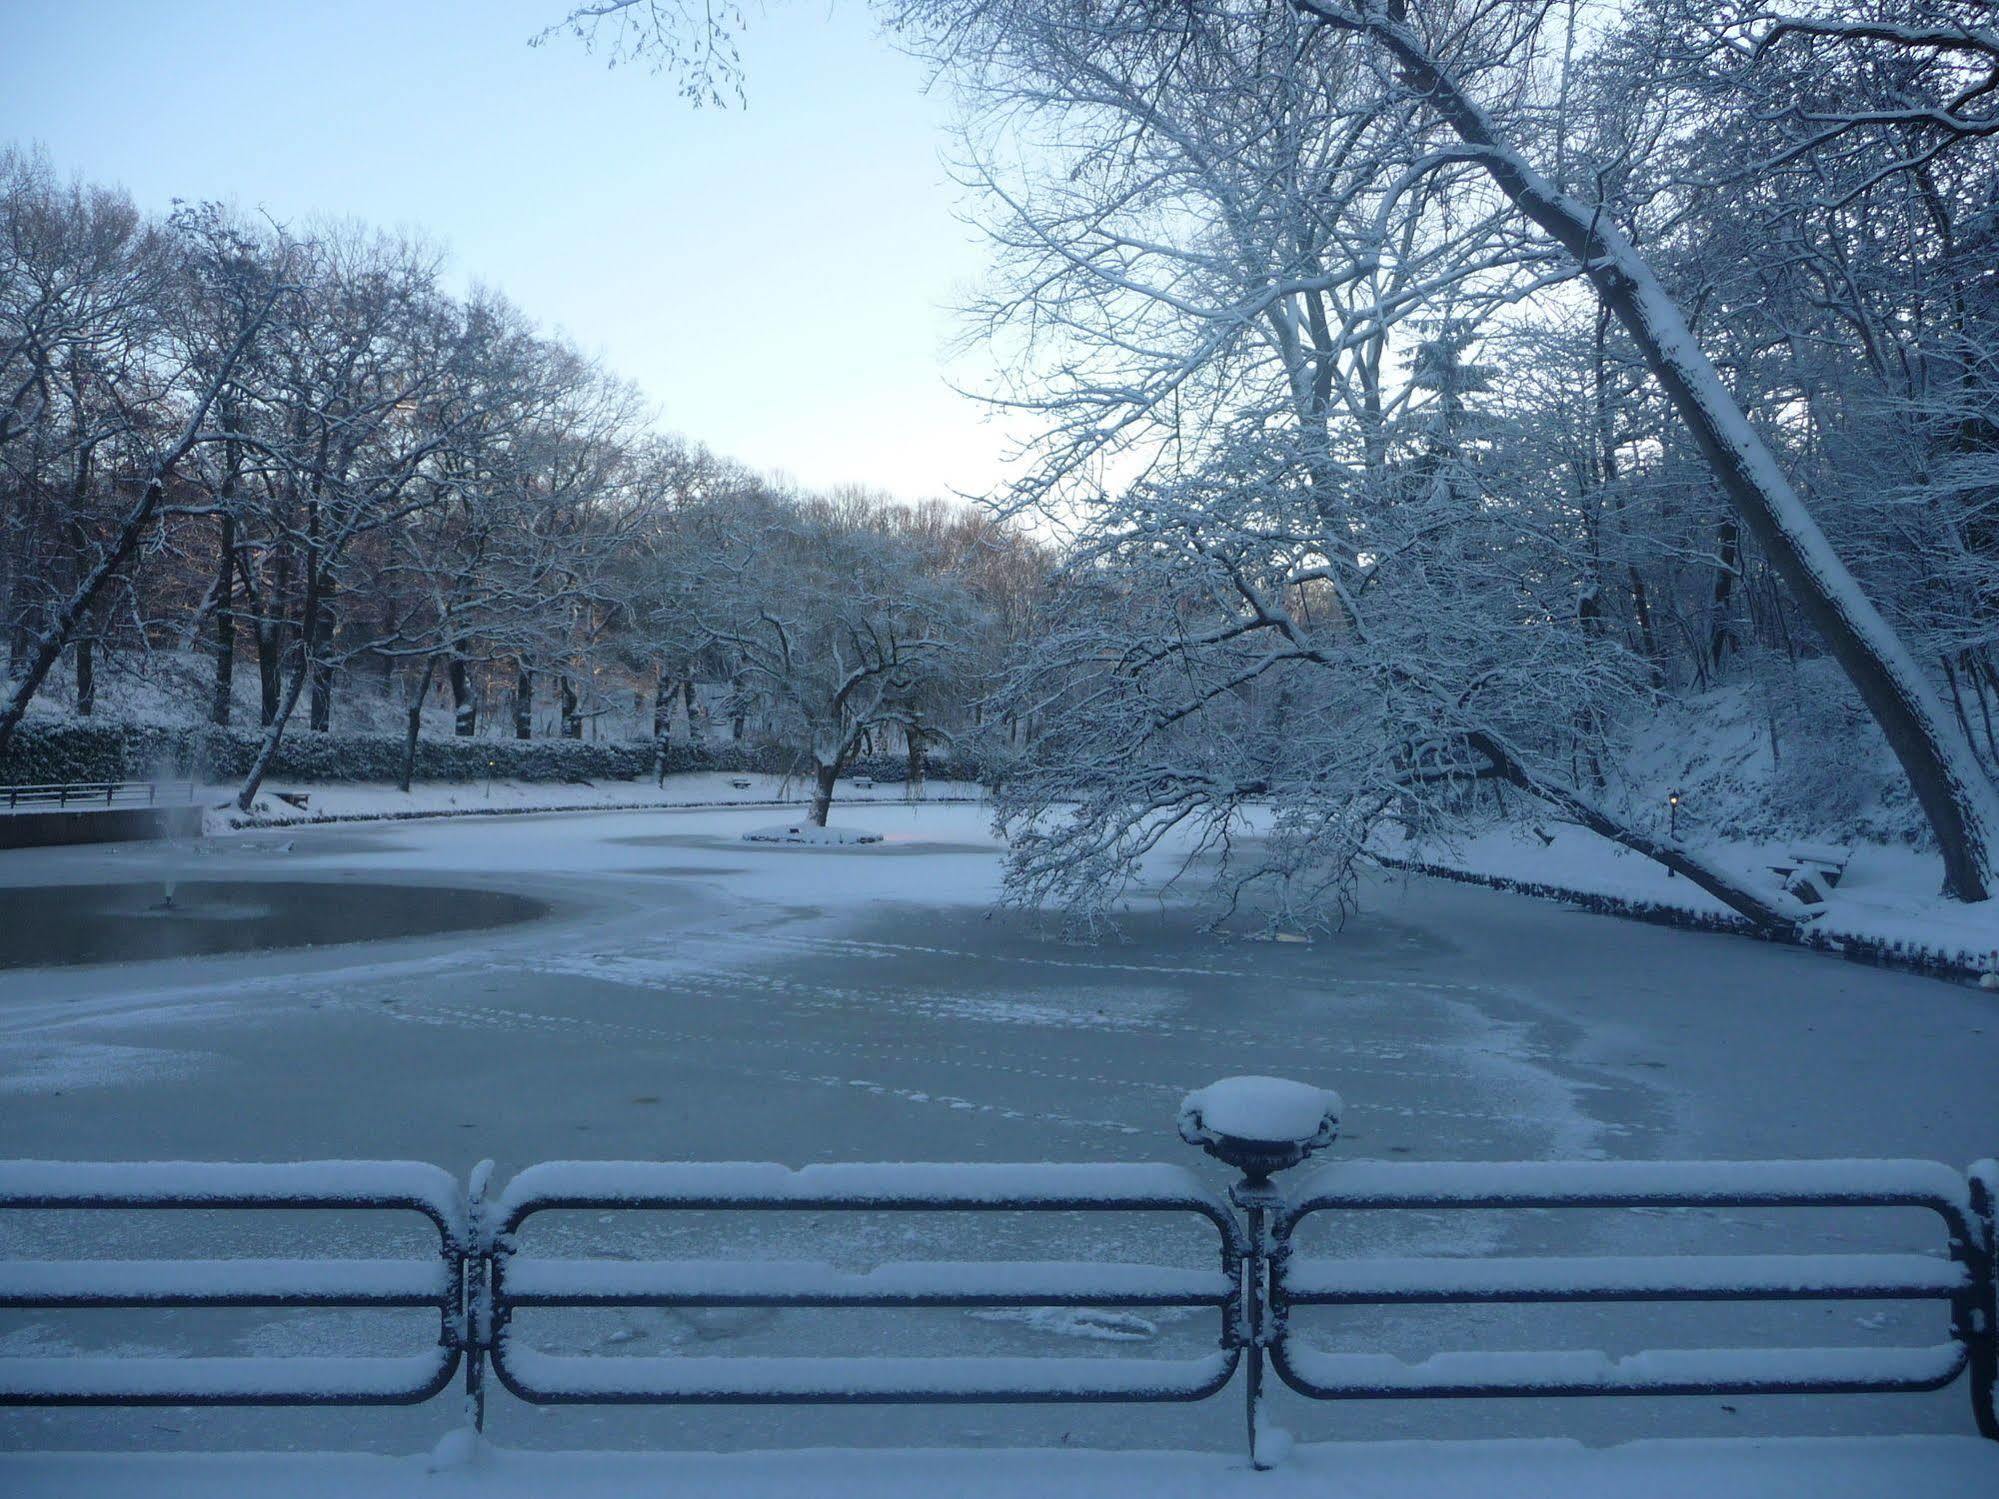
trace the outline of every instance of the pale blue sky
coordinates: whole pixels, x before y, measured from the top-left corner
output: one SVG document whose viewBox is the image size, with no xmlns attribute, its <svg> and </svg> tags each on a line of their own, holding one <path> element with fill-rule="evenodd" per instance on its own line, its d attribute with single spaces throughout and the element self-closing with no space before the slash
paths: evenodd
<svg viewBox="0 0 1999 1499">
<path fill-rule="evenodd" d="M 754 16 L 744 47 L 750 73 L 748 110 L 693 110 L 667 80 L 638 68 L 609 69 L 570 39 L 530 49 L 527 38 L 566 8 L 553 0 L 0 0 L 0 141 L 44 144 L 59 169 L 126 186 L 145 207 L 164 208 L 170 198 L 218 198 L 294 221 L 329 212 L 428 233 L 450 250 L 454 275 L 492 285 L 644 387 L 670 426 L 729 455 L 813 485 L 872 482 L 907 498 L 990 487 L 999 471 L 1000 433 L 945 383 L 951 305 L 983 263 L 976 237 L 952 215 L 959 199 L 942 166 L 947 104 L 923 95 L 924 70 L 877 39 L 860 3 L 793 3 Z"/>
</svg>

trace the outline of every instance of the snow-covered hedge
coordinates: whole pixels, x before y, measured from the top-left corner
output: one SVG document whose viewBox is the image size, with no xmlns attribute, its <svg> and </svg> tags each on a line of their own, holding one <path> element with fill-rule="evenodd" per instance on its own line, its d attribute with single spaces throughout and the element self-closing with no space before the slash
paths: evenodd
<svg viewBox="0 0 1999 1499">
<path fill-rule="evenodd" d="M 243 776 L 259 749 L 255 732 L 106 721 L 24 722 L 0 761 L 0 785 L 132 779 L 168 780 L 193 775 L 222 783 Z M 479 781 L 487 777 L 526 782 L 634 780 L 653 776 L 655 747 L 649 740 L 589 741 L 425 737 L 418 741 L 414 777 L 423 781 Z M 395 782 L 401 774 L 405 740 L 394 734 L 321 734 L 300 729 L 286 734 L 269 778 L 279 782 Z M 711 771 L 781 774 L 803 770 L 790 747 L 744 741 L 710 746 L 678 742 L 668 747 L 668 773 Z M 907 777 L 906 757 L 882 754 L 857 761 L 849 773 L 897 784 Z M 925 774 L 932 779 L 979 779 L 976 767 L 944 755 L 929 758 Z"/>
</svg>

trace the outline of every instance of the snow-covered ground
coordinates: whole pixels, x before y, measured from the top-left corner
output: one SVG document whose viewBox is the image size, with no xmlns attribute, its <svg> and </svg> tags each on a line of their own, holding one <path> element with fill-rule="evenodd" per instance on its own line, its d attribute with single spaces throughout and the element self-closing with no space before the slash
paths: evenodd
<svg viewBox="0 0 1999 1499">
<path fill-rule="evenodd" d="M 1218 1454 L 1154 1453 L 935 1451 L 649 1454 L 487 1452 L 466 1466 L 438 1469 L 425 1459 L 315 1454 L 250 1454 L 158 1460 L 91 1455 L 0 1456 L 0 1484 L 12 1499 L 71 1499 L 84 1494 L 134 1499 L 533 1499 L 687 1499 L 725 1494 L 734 1499 L 1214 1499 L 1686 1499 L 1694 1494 L 1720 1499 L 1877 1499 L 1899 1494 L 1931 1499 L 1989 1499 L 1996 1467 L 1990 1444 L 1968 1438 L 1894 1438 L 1876 1441 L 1644 1442 L 1593 1450 L 1573 1442 L 1355 1443 L 1298 1448 L 1282 1467 L 1262 1473 Z"/>
<path fill-rule="evenodd" d="M 1171 899 L 1135 898 L 1115 942 L 1076 946 L 1033 917 L 992 909 L 1000 868 L 983 807 L 903 805 L 887 787 L 856 819 L 887 839 L 869 848 L 746 844 L 768 808 L 627 811 L 244 831 L 199 843 L 32 850 L 0 858 L 0 962 L 11 887 L 175 884 L 187 901 L 205 880 L 297 884 L 360 921 L 381 902 L 341 888 L 402 886 L 413 909 L 439 887 L 527 894 L 547 913 L 504 927 L 300 948 L 69 968 L 0 968 L 0 1156 L 96 1159 L 412 1158 L 463 1170 L 490 1155 L 501 1179 L 544 1159 L 1177 1161 L 1223 1180 L 1174 1130 L 1181 1096 L 1220 1076 L 1269 1073 L 1340 1091 L 1345 1105 L 1333 1160 L 1919 1156 L 1959 1163 L 1999 1150 L 1999 998 L 1967 987 L 1717 935 L 1669 931 L 1431 879 L 1378 878 L 1346 931 L 1311 945 L 1233 941 L 1207 932 Z M 530 1408 L 496 1391 L 488 1429 L 509 1449 L 1050 1446 L 1206 1450 L 1189 1475 L 1239 1462 L 1241 1406 L 1227 1395 L 1194 1407 Z M 664 1310 L 545 1314 L 542 1345 L 564 1353 L 958 1352 L 1194 1356 L 1215 1344 L 1209 1320 L 1141 1309 L 1041 1314 Z M 1927 1396 L 1314 1405 L 1279 1393 L 1275 1413 L 1302 1441 L 1576 1436 L 1591 1444 L 1657 1437 L 1969 1433 L 1962 1385 Z M 1920 1340 L 1941 1314 L 1863 1303 L 1792 1306 L 1301 1312 L 1326 1347 L 1414 1355 L 1433 1348 Z M 1320 1227 L 1340 1244 L 1411 1253 L 1923 1248 L 1922 1226 L 1868 1215 L 1768 1211 L 1378 1215 Z M 551 1229 L 569 1253 L 691 1252 L 873 1264 L 908 1255 L 1114 1258 L 1204 1251 L 1107 1222 L 1032 1224 L 870 1218 L 842 1229 L 810 1215 L 622 1226 L 584 1218 Z M 406 1411 L 16 1411 L 0 1414 L 0 1448 L 427 1450 L 458 1418 L 450 1399 Z M 89 1350 L 262 1354 L 374 1351 L 394 1314 L 275 1311 L 11 1314 L 0 1325 L 0 1357 Z M 3 1256 L 33 1232 L 93 1256 L 201 1251 L 199 1224 L 150 1240 L 98 1221 L 4 1226 Z M 1531 1464 L 1567 1465 L 1593 1494 L 1680 1493 L 1707 1486 L 1700 1447 L 1649 1487 L 1614 1486 L 1590 1452 L 1509 1448 L 1530 1465 L 1515 1492 L 1563 1492 Z M 1869 1462 L 1930 1462 L 1931 1484 L 1882 1478 L 1873 1489 L 1944 1493 L 1965 1448 L 1868 1443 Z M 0 1474 L 9 1493 L 96 1487 L 87 1467 L 15 1465 Z M 1464 1486 L 1400 1489 L 1308 1452 L 1298 1473 L 1355 1474 L 1314 1492 L 1477 1492 Z M 769 1458 L 770 1488 L 842 1468 Z M 1085 1465 L 1035 1492 L 1103 1491 Z M 139 897 L 77 891 L 75 919 L 110 907 Z M 524 1457 L 497 1492 L 547 1492 Z M 364 1483 L 392 1495 L 417 1469 L 382 1465 Z"/>
<path fill-rule="evenodd" d="M 1942 868 L 1936 856 L 1903 846 L 1862 842 L 1843 845 L 1853 856 L 1812 923 L 1814 937 L 1835 951 L 1842 942 L 1906 953 L 1910 959 L 1970 973 L 1999 972 L 1999 897 L 1971 904 L 1945 899 L 1939 892 Z M 1378 844 L 1383 852 L 1435 867 L 1718 919 L 1734 919 L 1727 906 L 1663 866 L 1576 825 L 1546 821 L 1500 825 L 1446 847 L 1412 848 L 1386 833 Z M 1703 850 L 1719 864 L 1775 886 L 1772 865 L 1785 862 L 1790 848 L 1815 846 L 1813 840 L 1716 840 Z"/>
</svg>

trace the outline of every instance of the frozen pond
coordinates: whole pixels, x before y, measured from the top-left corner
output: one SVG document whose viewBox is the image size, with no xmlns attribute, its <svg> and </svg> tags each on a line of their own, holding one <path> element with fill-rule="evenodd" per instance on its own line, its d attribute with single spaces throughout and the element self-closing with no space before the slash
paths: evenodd
<svg viewBox="0 0 1999 1499">
<path fill-rule="evenodd" d="M 1276 1073 L 1341 1090 L 1348 1123 L 1333 1158 L 1504 1159 L 1924 1156 L 1959 1163 L 1999 1150 L 1999 1003 L 1976 990 L 1737 939 L 1672 932 L 1428 880 L 1377 882 L 1345 933 L 1307 946 L 1221 938 L 1168 898 L 1137 899 L 1114 939 L 1081 946 L 1033 918 L 992 908 L 999 868 L 979 808 L 878 806 L 853 815 L 890 841 L 863 851 L 759 848 L 739 840 L 768 810 L 485 819 L 218 840 L 197 851 L 149 846 L 21 852 L 0 861 L 1 899 L 61 886 L 157 890 L 166 878 L 255 893 L 393 891 L 412 912 L 478 894 L 547 910 L 540 919 L 365 942 L 0 973 L 0 1155 L 110 1159 L 414 1158 L 462 1171 L 492 1156 L 501 1176 L 546 1159 L 1178 1161 L 1224 1179 L 1172 1133 L 1179 1095 L 1227 1073 Z M 691 1311 L 540 1313 L 536 1342 L 562 1353 L 727 1355 L 857 1351 L 1189 1357 L 1215 1345 L 1211 1317 L 1088 1309 L 1059 1313 Z M 512 1446 L 1063 1443 L 1235 1450 L 1241 1411 L 1231 1394 L 1196 1407 L 550 1410 L 494 1395 L 493 1434 Z M 563 1253 L 827 1259 L 853 1269 L 909 1256 L 1200 1259 L 1199 1235 L 1098 1221 L 876 1219 L 567 1214 L 534 1228 Z M 1745 1432 L 1968 1431 L 1962 1388 L 1916 1398 L 1305 1404 L 1286 1400 L 1281 1419 L 1302 1436 L 1741 1434 Z M 1926 1313 L 1852 1302 L 1781 1308 L 1370 1310 L 1313 1313 L 1325 1345 L 1412 1355 L 1443 1345 L 1605 1347 L 1763 1339 L 1824 1343 L 1920 1337 Z M 1921 1247 L 1911 1224 L 1829 1213 L 1786 1236 L 1781 1213 L 1389 1215 L 1321 1226 L 1325 1241 L 1420 1253 Z M 451 1400 L 409 1410 L 0 1412 L 0 1445 L 424 1448 L 455 1419 Z M 390 1313 L 16 1314 L 0 1324 L 0 1356 L 90 1349 L 196 1353 L 369 1352 L 410 1327 Z M 99 1222 L 34 1227 L 79 1255 L 165 1253 Z M 24 1254 L 18 1223 L 0 1255 Z"/>
<path fill-rule="evenodd" d="M 546 904 L 510 892 L 379 884 L 185 879 L 153 882 L 0 888 L 0 968 L 155 960 L 421 936 L 508 925 L 546 914 Z"/>
</svg>

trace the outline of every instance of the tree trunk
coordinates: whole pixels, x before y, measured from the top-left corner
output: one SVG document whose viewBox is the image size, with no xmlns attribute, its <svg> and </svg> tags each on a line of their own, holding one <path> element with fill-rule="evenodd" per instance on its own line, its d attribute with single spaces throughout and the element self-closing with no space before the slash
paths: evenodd
<svg viewBox="0 0 1999 1499">
<path fill-rule="evenodd" d="M 384 644 L 377 657 L 381 691 L 385 696 L 394 679 L 399 658 L 389 646 L 395 640 L 398 629 L 393 603 L 384 605 L 378 637 Z"/>
<path fill-rule="evenodd" d="M 826 826 L 839 771 L 838 764 L 815 763 L 815 784 L 808 814 L 809 819 L 813 824 L 822 828 Z"/>
<path fill-rule="evenodd" d="M 88 636 L 77 640 L 75 644 L 75 711 L 78 716 L 91 716 L 94 711 L 95 679 L 93 642 Z"/>
<path fill-rule="evenodd" d="M 1475 732 L 1467 737 L 1475 750 L 1487 758 L 1501 778 L 1540 799 L 1596 834 L 1667 866 L 1745 917 L 1759 930 L 1777 933 L 1794 932 L 1808 913 L 1786 892 L 1753 888 L 1673 840 L 1656 837 L 1626 825 L 1572 789 L 1538 776 L 1491 736 Z"/>
<path fill-rule="evenodd" d="M 406 794 L 411 790 L 416 754 L 420 735 L 422 706 L 428 694 L 435 673 L 436 657 L 432 656 L 426 659 L 423 671 L 413 698 L 406 709 L 406 719 L 404 749 L 398 789 Z"/>
<path fill-rule="evenodd" d="M 1662 676 L 1661 655 L 1653 625 L 1649 596 L 1644 579 L 1636 565 L 1627 568 L 1635 619 L 1638 626 L 1641 649 L 1649 665 L 1653 682 L 1656 686 Z"/>
<path fill-rule="evenodd" d="M 454 706 L 454 734 L 459 737 L 471 737 L 476 734 L 478 705 L 476 695 L 472 688 L 461 645 L 454 646 L 448 668 Z"/>
<path fill-rule="evenodd" d="M 333 680 L 333 667 L 330 656 L 335 624 L 332 605 L 333 585 L 330 579 L 325 591 L 326 596 L 311 642 L 309 730 L 319 733 L 330 732 L 330 715 Z"/>
<path fill-rule="evenodd" d="M 289 648 L 290 626 L 284 614 L 289 607 L 290 577 L 289 551 L 280 550 L 264 587 L 256 632 L 258 652 L 260 696 L 260 727 L 267 730 L 277 719 L 282 703 L 284 684 L 284 662 Z"/>
<path fill-rule="evenodd" d="M 239 811 L 251 811 L 255 797 L 277 754 L 286 727 L 301 695 L 309 670 L 311 654 L 306 644 L 314 638 L 320 625 L 322 590 L 327 581 L 322 575 L 322 563 L 319 555 L 315 512 L 313 540 L 306 553 L 304 570 L 305 582 L 300 621 L 290 652 L 293 662 L 285 681 L 283 692 L 257 754 L 235 801 Z"/>
<path fill-rule="evenodd" d="M 310 670 L 311 688 L 309 710 L 309 730 L 318 733 L 330 733 L 330 716 L 333 670 L 331 664 L 315 657 Z"/>
<path fill-rule="evenodd" d="M 236 522 L 234 515 L 225 511 L 220 519 L 218 570 L 215 582 L 215 655 L 208 720 L 215 727 L 228 727 L 232 708 L 236 626 L 234 599 Z"/>
<path fill-rule="evenodd" d="M 1718 556 L 1711 601 L 1710 634 L 1708 653 L 1711 667 L 1718 679 L 1728 649 L 1733 640 L 1730 606 L 1732 593 L 1740 565 L 1739 530 L 1733 519 L 1722 522 L 1718 532 Z"/>
<path fill-rule="evenodd" d="M 531 672 L 524 666 L 518 666 L 513 715 L 515 737 L 520 740 L 530 739 L 532 735 L 532 701 L 533 680 Z"/>
<path fill-rule="evenodd" d="M 560 683 L 560 734 L 563 739 L 580 740 L 582 736 L 583 722 L 578 710 L 579 706 L 577 695 L 571 681 L 565 676 Z"/>
<path fill-rule="evenodd" d="M 274 291 L 228 352 L 172 446 L 159 459 L 132 509 L 128 512 L 108 546 L 41 635 L 29 659 L 28 667 L 0 709 L 0 754 L 5 751 L 31 699 L 107 581 L 125 564 L 163 501 L 166 483 L 180 462 L 201 438 L 201 429 L 223 386 L 232 378 L 235 365 L 282 292 Z"/>
<path fill-rule="evenodd" d="M 654 701 L 652 730 L 655 747 L 655 765 L 656 785 L 663 786 L 670 746 L 672 686 L 663 664 L 657 668 L 656 691 Z"/>
<path fill-rule="evenodd" d="M 281 620 L 260 621 L 255 631 L 258 657 L 260 696 L 260 727 L 267 729 L 276 720 L 282 696 L 282 659 L 285 628 Z"/>
<path fill-rule="evenodd" d="M 1495 122 L 1430 54 L 1424 41 L 1404 23 L 1405 6 L 1343 8 L 1313 0 L 1291 0 L 1300 11 L 1339 28 L 1363 33 L 1392 55 L 1413 88 L 1435 108 L 1469 149 L 1468 153 L 1518 209 L 1572 255 L 1627 331 L 1749 531 L 1825 640 L 1884 733 L 1928 819 L 1943 858 L 1945 894 L 1967 902 L 1985 900 L 1999 878 L 1999 799 L 1915 661 L 1835 553 L 1765 443 L 1739 409 L 1649 264 L 1603 213 L 1556 188 L 1502 141 Z"/>
<path fill-rule="evenodd" d="M 31 701 L 108 580 L 132 554 L 163 498 L 166 466 L 162 465 L 126 518 L 112 542 L 40 632 L 29 655 L 27 670 L 19 677 L 0 712 L 0 754 L 4 752 Z M 193 444 L 191 431 L 174 454 L 174 462 Z"/>
</svg>

